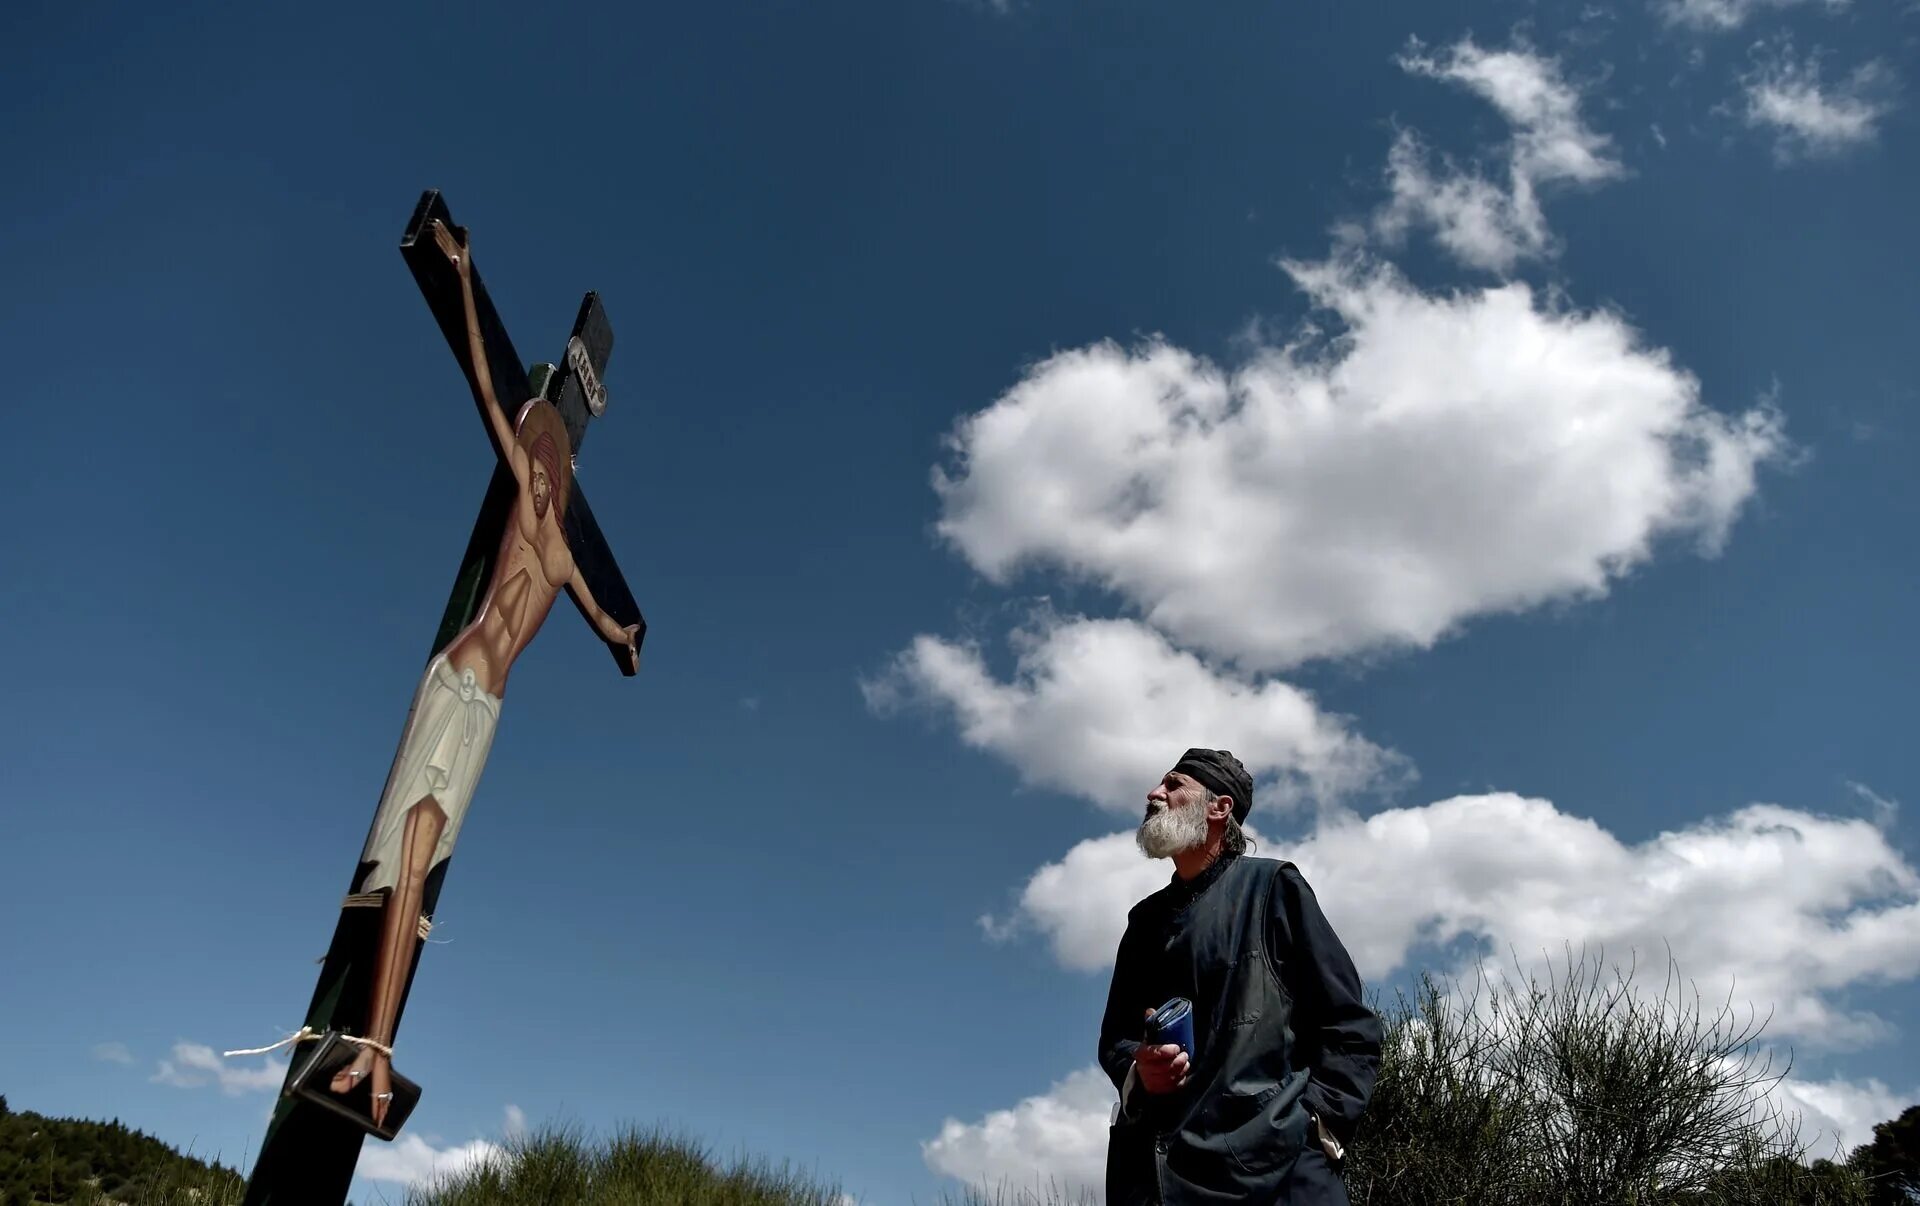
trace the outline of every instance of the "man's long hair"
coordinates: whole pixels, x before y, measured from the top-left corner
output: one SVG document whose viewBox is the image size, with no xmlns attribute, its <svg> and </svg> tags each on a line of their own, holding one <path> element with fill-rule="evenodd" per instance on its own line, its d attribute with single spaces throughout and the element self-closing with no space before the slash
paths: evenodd
<svg viewBox="0 0 1920 1206">
<path fill-rule="evenodd" d="M 1257 843 L 1247 836 L 1238 819 L 1230 813 L 1225 820 L 1221 851 L 1221 857 L 1237 857 L 1257 850 Z M 1203 787 L 1204 805 L 1211 805 L 1220 795 Z"/>
<path fill-rule="evenodd" d="M 1228 856 L 1238 856 L 1249 853 L 1257 849 L 1257 843 L 1247 836 L 1238 820 L 1230 815 L 1226 818 L 1222 846 L 1222 854 Z"/>
<path fill-rule="evenodd" d="M 1227 829 L 1219 838 L 1219 857 L 1224 858 L 1237 858 L 1241 855 L 1249 855 L 1260 848 L 1260 843 L 1247 836 L 1232 811 L 1227 816 Z M 1200 788 L 1203 794 L 1199 804 L 1206 808 L 1219 798 L 1219 792 L 1203 783 Z"/>
</svg>

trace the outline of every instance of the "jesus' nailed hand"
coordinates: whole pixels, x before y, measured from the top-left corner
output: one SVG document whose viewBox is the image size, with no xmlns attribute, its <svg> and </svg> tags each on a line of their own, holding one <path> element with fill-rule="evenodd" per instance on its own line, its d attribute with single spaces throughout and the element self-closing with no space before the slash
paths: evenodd
<svg viewBox="0 0 1920 1206">
<path fill-rule="evenodd" d="M 372 1121 L 383 1125 L 392 1100 L 390 1046 L 424 918 L 421 912 L 428 877 L 449 856 L 490 745 L 511 666 L 539 630 L 561 590 L 570 588 L 601 637 L 622 654 L 627 674 L 638 669 L 639 625 L 620 625 L 596 602 L 573 558 L 562 523 L 572 488 L 572 454 L 565 423 L 551 401 L 533 397 L 521 407 L 511 428 L 495 394 L 476 306 L 469 247 L 464 234 L 433 221 L 434 241 L 456 269 L 460 280 L 476 398 L 490 434 L 517 487 L 483 600 L 474 619 L 428 664 L 365 849 L 350 902 L 378 900 L 383 911 L 365 1035 L 372 1042 L 329 1082 L 334 1093 L 349 1093 L 366 1080 L 372 1093 Z"/>
</svg>

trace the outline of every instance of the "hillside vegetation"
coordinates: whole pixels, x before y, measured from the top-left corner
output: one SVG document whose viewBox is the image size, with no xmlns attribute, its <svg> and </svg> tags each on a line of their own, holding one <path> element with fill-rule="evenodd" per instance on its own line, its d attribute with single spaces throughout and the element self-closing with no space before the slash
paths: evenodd
<svg viewBox="0 0 1920 1206">
<path fill-rule="evenodd" d="M 184 1190 L 199 1191 L 199 1206 L 218 1206 L 223 1199 L 238 1201 L 245 1182 L 236 1171 L 182 1154 L 160 1140 L 117 1122 L 51 1118 L 27 1111 L 11 1112 L 4 1097 L 0 1097 L 0 1206 L 36 1206 L 43 1203 L 167 1202 Z"/>
</svg>

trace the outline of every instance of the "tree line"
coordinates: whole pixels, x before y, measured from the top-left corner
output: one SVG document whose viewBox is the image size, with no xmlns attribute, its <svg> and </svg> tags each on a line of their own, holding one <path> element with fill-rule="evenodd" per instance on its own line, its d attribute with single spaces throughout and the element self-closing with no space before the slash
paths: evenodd
<svg viewBox="0 0 1920 1206">
<path fill-rule="evenodd" d="M 133 1202 L 148 1198 L 164 1187 L 188 1185 L 235 1198 L 245 1184 L 236 1171 L 182 1154 L 157 1138 L 126 1126 L 117 1119 L 100 1121 L 48 1117 L 29 1111 L 11 1112 L 5 1097 L 0 1095 L 0 1206 L 38 1206 L 45 1203 Z"/>
</svg>

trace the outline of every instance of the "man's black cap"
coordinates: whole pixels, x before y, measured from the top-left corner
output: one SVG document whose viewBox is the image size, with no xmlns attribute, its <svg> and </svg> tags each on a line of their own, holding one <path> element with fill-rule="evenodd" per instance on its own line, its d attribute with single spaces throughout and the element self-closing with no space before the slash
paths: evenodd
<svg viewBox="0 0 1920 1206">
<path fill-rule="evenodd" d="M 1199 748 L 1191 748 L 1186 751 L 1173 769 L 1194 778 L 1216 794 L 1230 796 L 1233 802 L 1232 812 L 1236 822 L 1243 823 L 1251 807 L 1253 791 L 1252 777 L 1243 765 L 1230 751 Z"/>
</svg>

